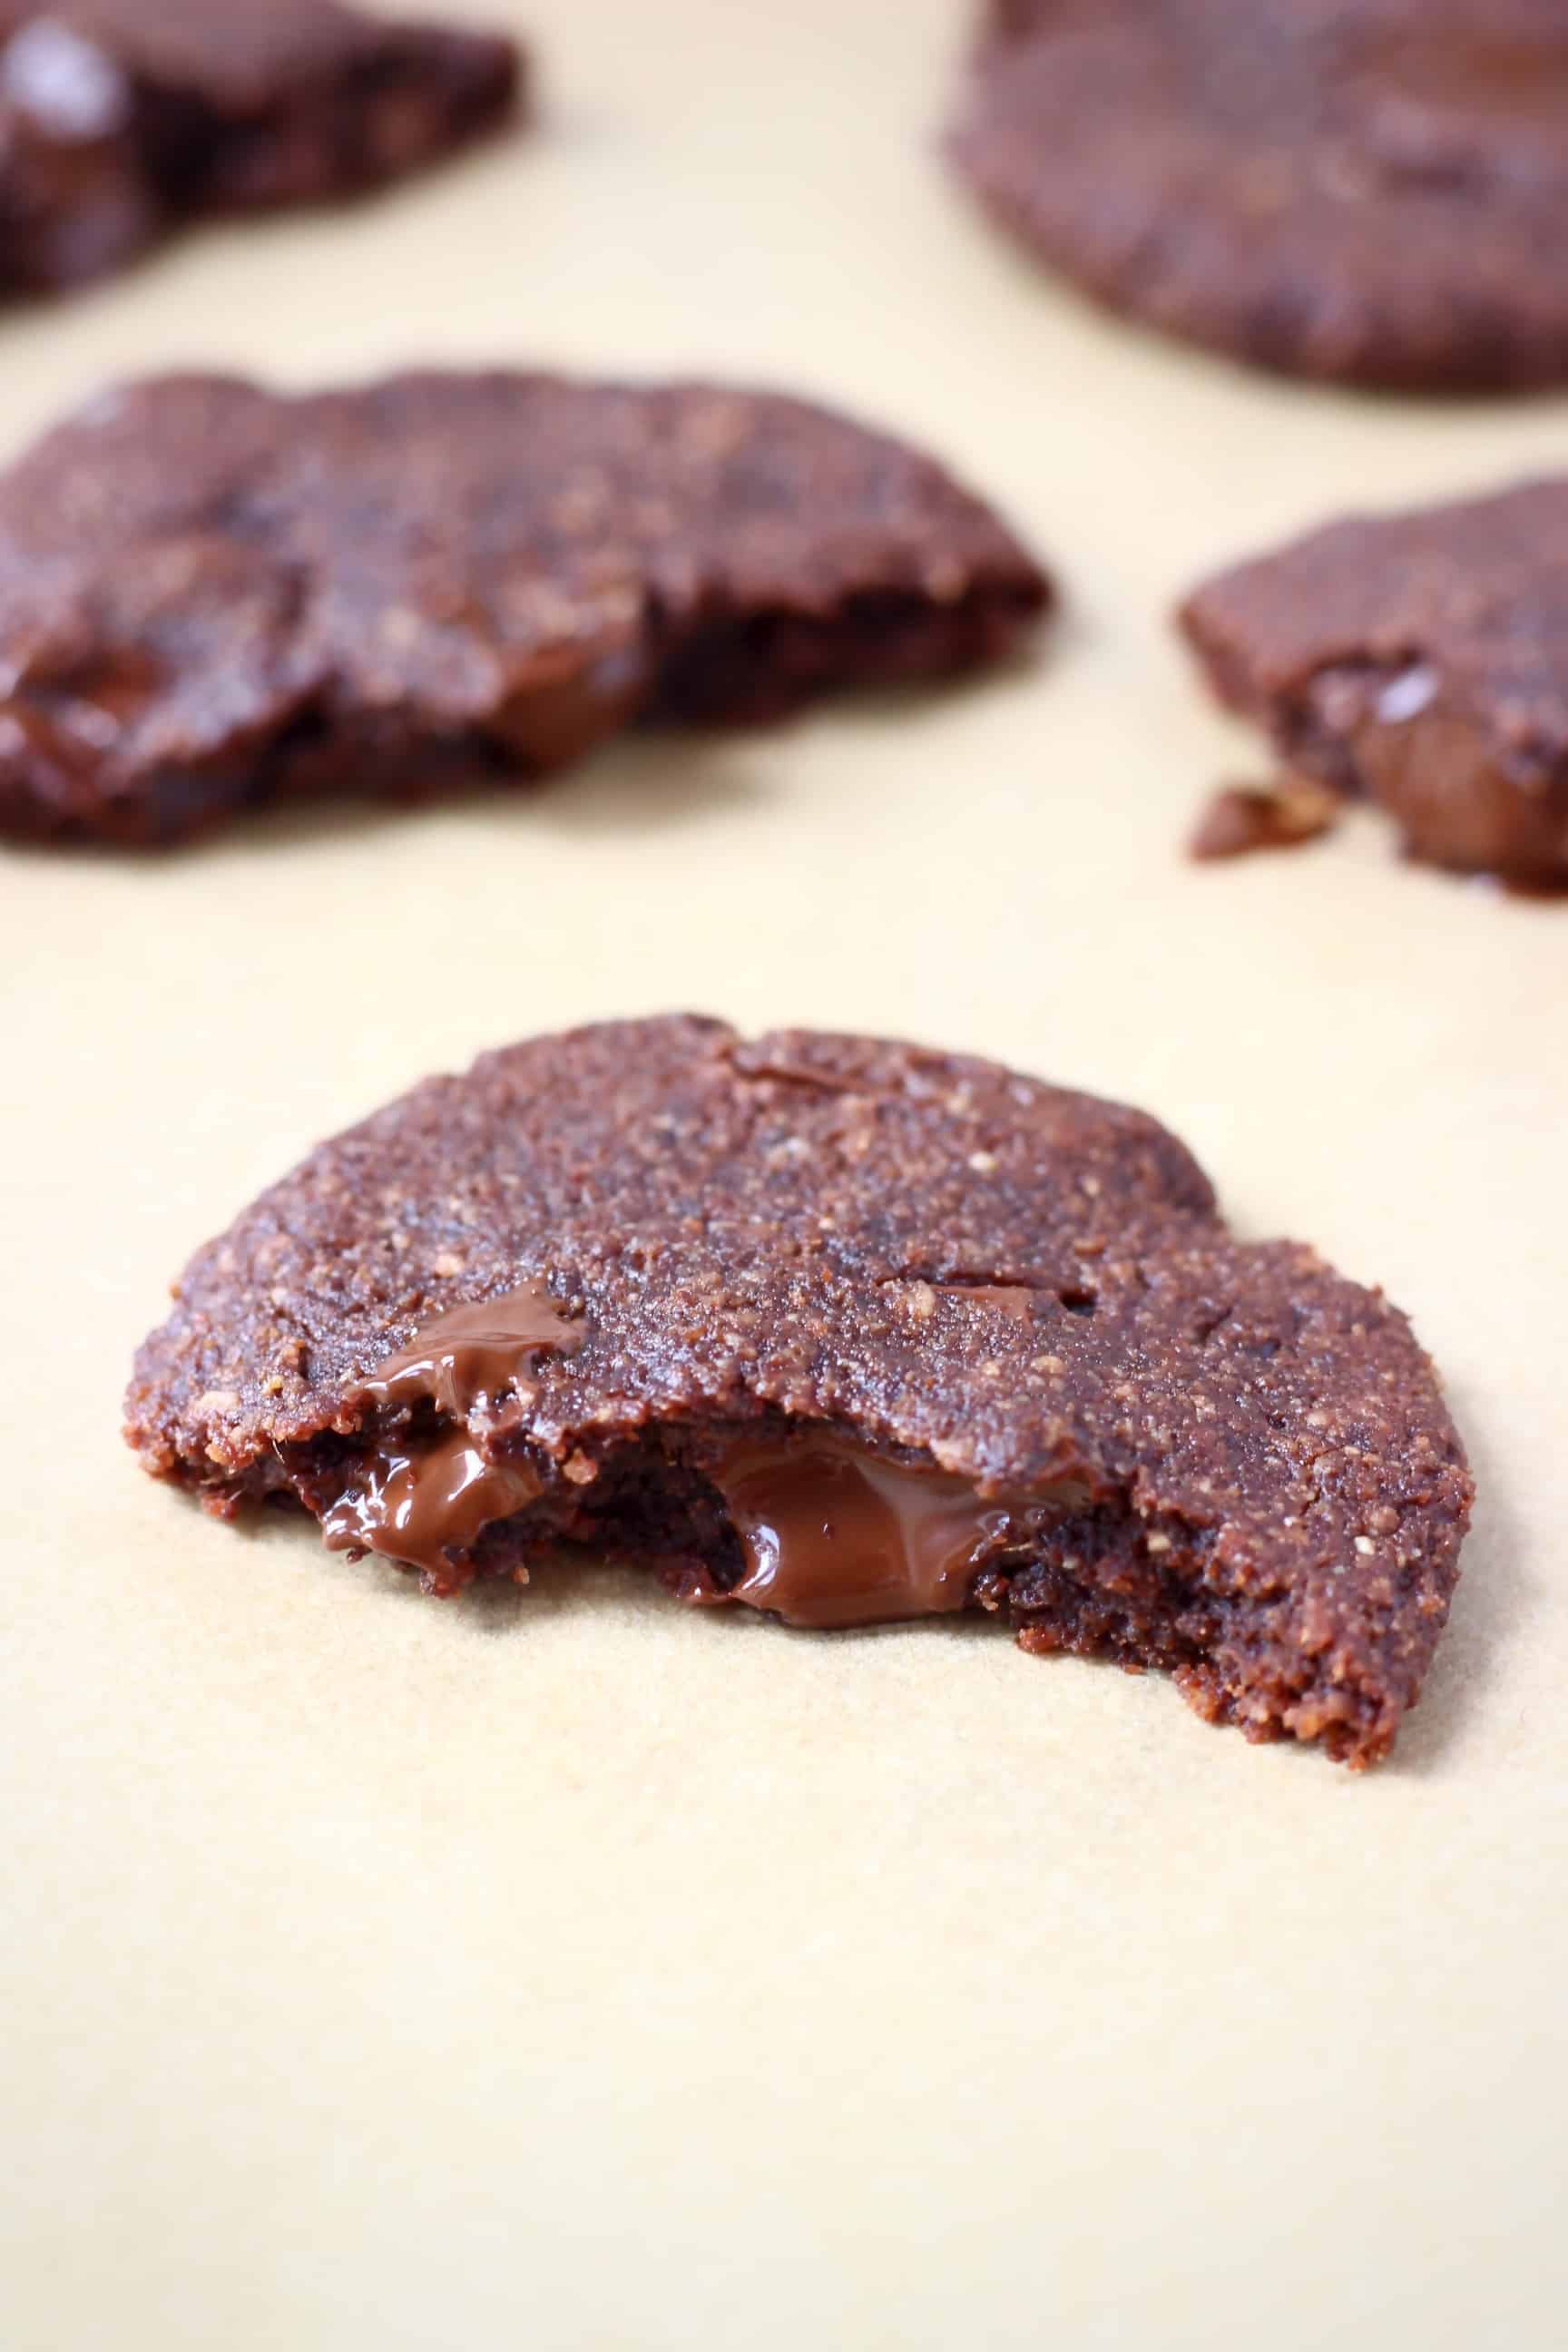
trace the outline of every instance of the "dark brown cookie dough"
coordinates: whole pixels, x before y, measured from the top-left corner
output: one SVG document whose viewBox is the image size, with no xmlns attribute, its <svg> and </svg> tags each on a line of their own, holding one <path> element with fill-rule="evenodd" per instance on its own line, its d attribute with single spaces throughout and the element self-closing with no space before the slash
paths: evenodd
<svg viewBox="0 0 1568 2352">
<path fill-rule="evenodd" d="M 0 0 L 0 297 L 58 290 L 106 274 L 193 216 L 317 201 L 356 194 L 415 170 L 506 120 L 521 100 L 523 60 L 507 38 L 374 16 L 331 0 Z"/>
<path fill-rule="evenodd" d="M 523 1044 L 424 1086 L 312 1155 L 192 1262 L 170 1321 L 142 1347 L 128 1399 L 128 1434 L 152 1473 L 199 1491 L 219 1513 L 268 1496 L 303 1504 L 339 1547 L 369 1548 L 421 1568 L 436 1591 L 523 1570 L 563 1540 L 646 1560 L 693 1602 L 753 1605 L 810 1626 L 871 1622 L 975 1606 L 1007 1613 L 1023 1644 L 1170 1669 L 1198 1712 L 1264 1739 L 1293 1734 L 1357 1766 L 1382 1757 L 1417 1692 L 1447 1615 L 1472 1486 L 1432 1369 L 1399 1312 L 1293 1244 L 1234 1241 L 1192 1157 L 1149 1118 L 974 1060 L 804 1031 L 744 1043 L 719 1023 L 674 1018 L 604 1026 Z"/>
<path fill-rule="evenodd" d="M 830 688 L 946 677 L 1003 656 L 1049 601 L 1044 574 L 995 517 L 924 456 L 823 410 L 786 398 L 692 384 L 628 388 L 528 374 L 405 375 L 369 388 L 291 399 L 219 377 L 159 379 L 110 393 L 48 436 L 0 482 L 0 832 L 154 845 L 192 834 L 255 802 L 312 794 L 421 794 L 489 776 L 534 774 L 567 762 L 635 720 L 751 721 L 779 716 Z"/>
<path fill-rule="evenodd" d="M 1568 199 L 1568 13 L 1558 0 L 993 0 L 951 145 L 958 166 L 995 215 L 1054 268 L 1099 301 L 1243 361 L 1300 375 L 1412 390 L 1500 390 L 1568 380 L 1568 278 L 1558 233 Z"/>
<path fill-rule="evenodd" d="M 1183 605 L 1180 621 L 1220 698 L 1267 729 L 1288 768 L 1348 795 L 1369 797 L 1396 819 L 1409 856 L 1457 871 L 1492 873 L 1530 890 L 1568 888 L 1568 480 L 1533 481 L 1488 498 L 1406 513 L 1347 519 L 1205 583 Z"/>
</svg>

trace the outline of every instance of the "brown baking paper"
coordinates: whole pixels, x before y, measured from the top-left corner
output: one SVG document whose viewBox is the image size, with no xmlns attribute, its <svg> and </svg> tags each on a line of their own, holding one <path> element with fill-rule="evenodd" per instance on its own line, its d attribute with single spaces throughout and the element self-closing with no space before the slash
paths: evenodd
<svg viewBox="0 0 1568 2352">
<path fill-rule="evenodd" d="M 315 383 L 426 359 L 711 373 L 804 389 L 921 437 L 995 497 L 1061 571 L 1068 614 L 1041 660 L 974 689 L 838 706 L 778 734 L 635 741 L 552 786 L 410 813 L 339 809 L 258 820 L 167 858 L 6 853 L 0 861 L 7 1056 L 4 1611 L 5 1904 L 0 2336 L 11 2352 L 447 2352 L 456 2347 L 1545 2347 L 1561 2325 L 1564 1935 L 1564 1056 L 1568 913 L 1400 866 L 1373 817 L 1300 854 L 1197 870 L 1180 845 L 1212 784 L 1259 772 L 1257 747 L 1209 711 L 1166 625 L 1172 599 L 1198 572 L 1334 511 L 1476 488 L 1564 460 L 1568 401 L 1421 407 L 1268 383 L 1094 318 L 1012 256 L 942 174 L 931 139 L 966 10 L 945 0 L 519 0 L 544 60 L 541 127 L 359 210 L 199 233 L 112 288 L 0 323 L 6 452 L 111 374 L 193 362 Z M 1393 1763 L 1368 1778 L 1202 1726 L 1164 1680 L 1025 1657 L 986 1622 L 816 1637 L 682 1609 L 617 1567 L 442 1606 L 282 1517 L 237 1535 L 142 1476 L 117 1436 L 128 1360 L 188 1252 L 321 1135 L 489 1044 L 597 1015 L 671 1007 L 917 1035 L 1143 1104 L 1194 1144 L 1244 1232 L 1301 1235 L 1405 1304 L 1447 1374 L 1483 1490 L 1451 1629 Z"/>
</svg>

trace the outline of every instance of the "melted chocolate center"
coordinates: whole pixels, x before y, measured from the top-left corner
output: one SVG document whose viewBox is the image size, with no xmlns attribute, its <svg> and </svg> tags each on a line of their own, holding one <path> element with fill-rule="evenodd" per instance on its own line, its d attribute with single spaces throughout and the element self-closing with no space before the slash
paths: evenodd
<svg viewBox="0 0 1568 2352">
<path fill-rule="evenodd" d="M 1089 1499 L 1086 1487 L 1067 1481 L 1016 1500 L 983 1499 L 964 1478 L 887 1461 L 836 1436 L 748 1433 L 736 1436 L 706 1470 L 739 1537 L 746 1565 L 736 1584 L 721 1591 L 702 1569 L 683 1580 L 688 1597 L 702 1604 L 744 1603 L 801 1627 L 833 1628 L 900 1621 L 963 1610 L 982 1568 L 1008 1546 L 1017 1518 L 1042 1507 L 1079 1509 Z M 524 1509 L 544 1491 L 542 1479 L 526 1460 L 491 1459 L 468 1426 L 469 1414 L 526 1382 L 542 1353 L 571 1354 L 582 1344 L 583 1326 L 563 1317 L 540 1284 L 529 1284 L 509 1295 L 440 1316 L 363 1383 L 363 1394 L 382 1407 L 433 1407 L 442 1424 L 426 1434 L 416 1422 L 384 1433 L 368 1448 L 353 1483 L 324 1515 L 322 1528 L 331 1549 L 374 1551 L 422 1570 L 438 1588 L 455 1583 L 451 1555 L 468 1551 L 488 1527 Z M 1030 1315 L 1032 1293 L 997 1286 L 971 1287 L 967 1294 L 1012 1314 Z"/>
<path fill-rule="evenodd" d="M 361 1482 L 334 1504 L 322 1519 L 326 1543 L 332 1549 L 372 1550 L 421 1570 L 439 1583 L 448 1576 L 448 1550 L 468 1549 L 489 1525 L 522 1508 L 542 1492 L 541 1481 L 526 1465 L 490 1464 L 463 1431 L 457 1429 L 424 1445 L 386 1443 L 365 1463 Z"/>
<path fill-rule="evenodd" d="M 731 1590 L 700 1589 L 689 1596 L 704 1603 L 738 1602 L 773 1612 L 801 1627 L 829 1628 L 895 1622 L 961 1611 L 969 1603 L 975 1578 L 986 1559 L 1005 1548 L 1016 1515 L 1044 1503 L 1072 1508 L 1088 1500 L 1087 1489 L 1068 1484 L 1013 1503 L 981 1498 L 968 1481 L 938 1471 L 893 1464 L 835 1440 L 808 1438 L 780 1444 L 741 1440 L 710 1473 L 742 1541 L 748 1568 Z"/>
<path fill-rule="evenodd" d="M 439 1583 L 448 1578 L 448 1551 L 469 1549 L 488 1525 L 521 1510 L 542 1492 L 542 1482 L 527 1463 L 490 1461 L 467 1431 L 467 1417 L 482 1399 L 495 1400 L 529 1378 L 542 1353 L 572 1354 L 582 1344 L 583 1326 L 563 1317 L 542 1286 L 532 1282 L 496 1299 L 462 1307 L 437 1318 L 363 1384 L 365 1395 L 383 1406 L 432 1404 L 446 1420 L 456 1424 L 426 1437 L 392 1435 L 383 1438 L 364 1460 L 359 1478 L 323 1516 L 325 1541 L 334 1549 L 372 1550 L 417 1568 Z"/>
</svg>

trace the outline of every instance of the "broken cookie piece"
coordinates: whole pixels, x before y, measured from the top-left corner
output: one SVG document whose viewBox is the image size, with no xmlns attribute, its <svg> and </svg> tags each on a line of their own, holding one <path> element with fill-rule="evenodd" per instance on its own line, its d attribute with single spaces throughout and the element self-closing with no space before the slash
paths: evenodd
<svg viewBox="0 0 1568 2352">
<path fill-rule="evenodd" d="M 1568 887 L 1568 584 L 1560 552 L 1568 523 L 1568 479 L 1545 479 L 1480 499 L 1385 516 L 1351 517 L 1206 581 L 1184 604 L 1179 621 L 1221 700 L 1266 729 L 1291 775 L 1319 780 L 1331 793 L 1371 800 L 1397 822 L 1408 856 L 1458 872 L 1492 874 L 1522 889 L 1555 892 Z"/>
<path fill-rule="evenodd" d="M 1417 1694 L 1447 1615 L 1473 1490 L 1434 1371 L 1400 1313 L 1294 1244 L 1236 1242 L 1190 1154 L 1149 1118 L 973 1060 L 864 1039 L 796 1031 L 748 1044 L 718 1022 L 675 1018 L 609 1024 L 521 1045 L 420 1087 L 310 1157 L 192 1262 L 167 1324 L 142 1346 L 128 1399 L 128 1434 L 151 1473 L 198 1492 L 221 1514 L 270 1497 L 311 1512 L 334 1548 L 383 1554 L 448 1594 L 478 1578 L 525 1575 L 564 1544 L 642 1561 L 693 1604 L 762 1610 L 799 1626 L 838 1627 L 981 1608 L 1008 1618 L 1024 1646 L 1168 1669 L 1198 1712 L 1264 1739 L 1294 1735 L 1356 1766 L 1382 1758 Z"/>
<path fill-rule="evenodd" d="M 821 409 L 783 396 L 692 384 L 634 387 L 498 373 L 404 375 L 364 389 L 289 399 L 225 377 L 166 377 L 111 392 L 44 440 L 0 482 L 0 832 L 151 845 L 193 835 L 250 803 L 310 795 L 421 795 L 560 767 L 635 721 L 750 722 L 780 716 L 832 689 L 946 677 L 1002 658 L 1050 601 L 1045 574 L 994 515 L 922 454 Z"/>
<path fill-rule="evenodd" d="M 327 0 L 0 0 L 0 297 L 59 290 L 103 276 L 195 216 L 344 197 L 407 173 L 497 125 L 519 107 L 523 59 L 509 38 L 373 16 Z"/>
</svg>

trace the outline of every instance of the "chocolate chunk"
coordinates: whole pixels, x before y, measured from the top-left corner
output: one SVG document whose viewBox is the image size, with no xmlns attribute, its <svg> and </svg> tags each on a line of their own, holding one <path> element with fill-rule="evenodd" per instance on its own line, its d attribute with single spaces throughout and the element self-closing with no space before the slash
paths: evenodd
<svg viewBox="0 0 1568 2352">
<path fill-rule="evenodd" d="M 1568 10 L 1548 0 L 992 0 L 951 144 L 956 164 L 996 217 L 1052 268 L 1101 303 L 1241 361 L 1300 375 L 1413 390 L 1502 390 L 1568 381 L 1568 280 L 1553 257 L 1568 189 Z"/>
<path fill-rule="evenodd" d="M 1148 1118 L 971 1059 L 803 1031 L 746 1044 L 719 1023 L 677 1018 L 607 1025 L 521 1045 L 424 1086 L 312 1155 L 192 1262 L 170 1320 L 142 1346 L 128 1400 L 128 1434 L 151 1473 L 197 1491 L 221 1514 L 268 1496 L 312 1512 L 333 1544 L 405 1561 L 437 1592 L 530 1570 L 567 1544 L 645 1561 L 679 1595 L 824 1627 L 979 1608 L 1007 1613 L 1023 1644 L 1170 1669 L 1194 1707 L 1261 1740 L 1292 1734 L 1358 1766 L 1382 1757 L 1417 1692 L 1447 1612 L 1472 1488 L 1435 1375 L 1400 1313 L 1292 1244 L 1236 1242 L 1191 1156 Z"/>
<path fill-rule="evenodd" d="M 709 1603 L 740 1602 L 777 1615 L 790 1624 L 820 1629 L 893 1622 L 962 1611 L 974 1604 L 979 1569 L 1005 1545 L 1011 1528 L 1044 1508 L 1080 1507 L 1091 1498 L 1081 1483 L 1061 1480 L 1008 1498 L 981 1496 L 972 1480 L 876 1457 L 863 1447 L 796 1436 L 786 1444 L 743 1435 L 704 1465 L 740 1539 L 746 1568 L 737 1582 L 721 1587 L 704 1568 L 678 1580 L 679 1596 Z"/>
<path fill-rule="evenodd" d="M 1560 552 L 1568 523 L 1568 479 L 1531 482 L 1491 497 L 1400 514 L 1344 520 L 1205 582 L 1184 603 L 1180 621 L 1220 698 L 1268 730 L 1288 767 L 1341 793 L 1365 795 L 1395 818 L 1409 856 L 1454 871 L 1495 874 L 1523 888 L 1553 891 L 1568 887 L 1568 592 Z"/>
<path fill-rule="evenodd" d="M 1215 793 L 1203 813 L 1189 845 L 1190 855 L 1197 861 L 1222 860 L 1258 851 L 1298 847 L 1323 835 L 1334 826 L 1343 804 L 1338 793 L 1310 782 L 1265 788 L 1227 786 Z"/>
<path fill-rule="evenodd" d="M 109 272 L 197 215 L 315 202 L 358 193 L 415 170 L 504 121 L 519 105 L 523 61 L 510 40 L 414 22 L 384 20 L 325 0 L 0 0 L 0 297 L 67 288 Z"/>
<path fill-rule="evenodd" d="M 286 399 L 231 379 L 158 379 L 110 394 L 47 438 L 0 482 L 0 831 L 156 845 L 196 832 L 248 803 L 308 794 L 408 795 L 559 767 L 635 720 L 751 721 L 776 717 L 832 688 L 954 675 L 1007 653 L 1049 600 L 1045 576 L 996 518 L 921 454 L 805 403 L 694 384 L 635 388 L 502 373 L 406 375 L 361 390 Z"/>
<path fill-rule="evenodd" d="M 345 1492 L 322 1522 L 329 1546 L 356 1552 L 377 1550 L 438 1580 L 445 1573 L 447 1549 L 472 1547 L 488 1524 L 510 1517 L 542 1491 L 542 1482 L 524 1462 L 490 1462 L 469 1436 L 466 1420 L 484 1398 L 517 1389 L 546 1350 L 573 1354 L 582 1339 L 581 1328 L 559 1314 L 542 1284 L 529 1283 L 501 1297 L 452 1309 L 417 1334 L 412 1345 L 384 1362 L 365 1386 L 365 1396 L 382 1409 L 430 1405 L 440 1418 L 437 1427 L 383 1449 L 365 1479 Z"/>
</svg>

